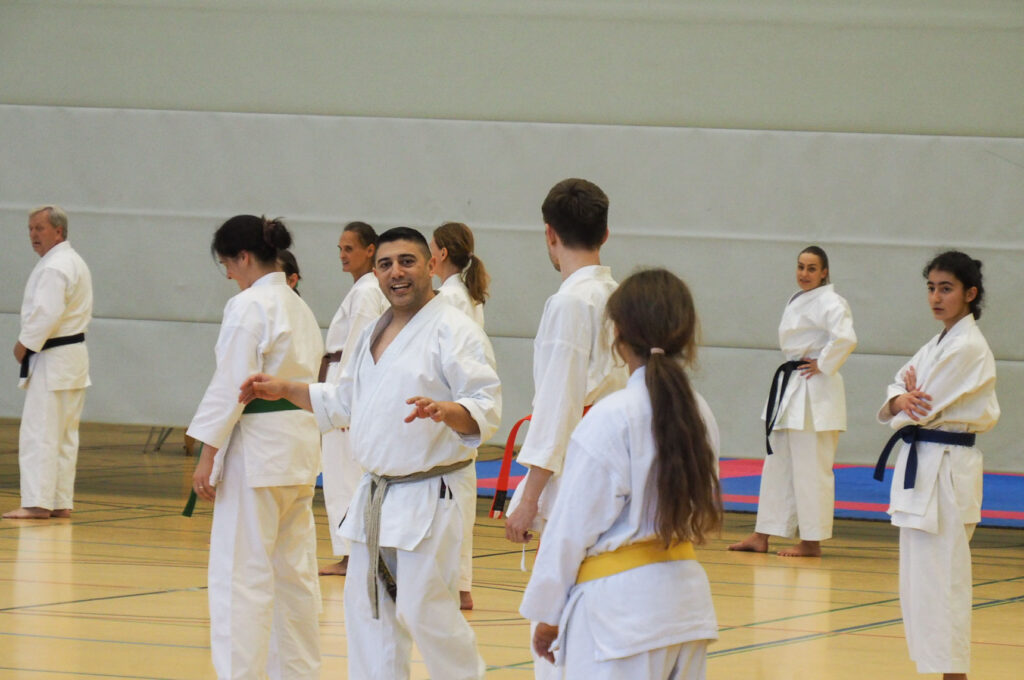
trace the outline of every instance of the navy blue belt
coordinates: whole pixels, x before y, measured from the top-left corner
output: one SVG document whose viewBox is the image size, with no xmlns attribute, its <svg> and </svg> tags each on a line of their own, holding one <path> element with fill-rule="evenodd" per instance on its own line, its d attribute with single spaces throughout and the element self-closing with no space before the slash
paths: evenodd
<svg viewBox="0 0 1024 680">
<path fill-rule="evenodd" d="M 769 439 L 778 415 L 778 411 L 781 406 L 781 402 L 785 394 L 791 374 L 806 361 L 787 361 L 778 367 L 773 377 L 766 409 L 765 424 L 766 428 L 765 432 L 767 455 L 772 455 L 773 451 Z"/>
<path fill-rule="evenodd" d="M 85 333 L 78 333 L 73 335 L 49 338 L 39 351 L 43 351 L 55 347 L 73 344 L 81 343 L 85 341 Z M 20 375 L 18 376 L 22 379 L 28 378 L 29 372 L 29 358 L 37 352 L 31 350 L 27 350 L 21 362 Z"/>
<path fill-rule="evenodd" d="M 968 447 L 973 447 L 976 440 L 976 433 L 960 432 L 952 432 L 934 429 L 925 429 L 918 425 L 907 425 L 898 430 L 887 442 L 877 462 L 873 477 L 879 481 L 883 481 L 885 466 L 891 452 L 897 441 L 902 440 L 910 445 L 905 471 L 903 489 L 913 489 L 915 484 L 918 460 L 916 445 L 918 441 L 928 442 Z"/>
</svg>

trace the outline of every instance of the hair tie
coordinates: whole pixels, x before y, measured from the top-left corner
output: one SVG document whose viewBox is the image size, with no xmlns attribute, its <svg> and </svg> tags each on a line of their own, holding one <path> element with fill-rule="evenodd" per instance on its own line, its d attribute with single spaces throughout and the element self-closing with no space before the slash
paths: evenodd
<svg viewBox="0 0 1024 680">
<path fill-rule="evenodd" d="M 652 347 L 650 350 L 650 355 L 654 355 L 657 354 L 664 355 L 666 351 L 662 348 L 658 347 Z"/>
<path fill-rule="evenodd" d="M 262 219 L 263 222 L 262 227 L 262 233 L 263 241 L 268 245 L 273 245 L 271 237 L 273 221 L 268 219 L 264 216 Z"/>
</svg>

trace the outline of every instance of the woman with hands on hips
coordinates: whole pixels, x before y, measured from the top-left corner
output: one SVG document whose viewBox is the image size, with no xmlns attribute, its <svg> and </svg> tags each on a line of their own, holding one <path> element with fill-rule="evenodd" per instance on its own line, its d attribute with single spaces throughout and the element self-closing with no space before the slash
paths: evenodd
<svg viewBox="0 0 1024 680">
<path fill-rule="evenodd" d="M 779 328 L 780 347 L 786 360 L 775 372 L 764 414 L 767 452 L 762 474 L 755 531 L 744 540 L 729 546 L 729 550 L 767 552 L 770 536 L 792 537 L 799 529 L 800 543 L 779 552 L 781 556 L 818 557 L 821 553 L 820 541 L 831 538 L 834 512 L 834 484 L 833 467 L 839 432 L 847 429 L 844 383 L 839 371 L 857 343 L 849 306 L 830 283 L 828 256 L 819 246 L 809 246 L 799 253 L 795 278 L 800 289 L 787 302 Z"/>
</svg>

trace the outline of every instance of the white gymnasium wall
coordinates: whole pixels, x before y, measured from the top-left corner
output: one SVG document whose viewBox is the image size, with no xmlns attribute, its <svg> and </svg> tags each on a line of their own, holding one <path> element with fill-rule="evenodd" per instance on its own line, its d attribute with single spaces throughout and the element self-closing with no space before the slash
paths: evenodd
<svg viewBox="0 0 1024 680">
<path fill-rule="evenodd" d="M 559 284 L 541 245 L 539 203 L 552 183 L 570 174 L 591 177 L 611 194 L 613 234 L 605 255 L 620 279 L 638 264 L 664 264 L 682 274 L 695 289 L 706 332 L 698 383 L 720 418 L 726 454 L 756 457 L 761 449 L 757 416 L 777 354 L 774 328 L 792 283 L 793 257 L 805 243 L 817 240 L 831 252 L 836 285 L 852 304 L 862 344 L 846 368 L 851 431 L 840 440 L 840 460 L 868 461 L 886 435 L 871 417 L 891 372 L 936 330 L 924 303 L 919 267 L 939 246 L 962 246 L 985 261 L 992 301 L 982 324 L 999 359 L 1003 422 L 983 440 L 989 468 L 1023 470 L 1020 396 L 1024 394 L 1024 344 L 1019 340 L 1022 231 L 1024 100 L 1024 6 L 1018 0 L 716 1 L 550 0 L 0 0 L 0 217 L 6 234 L 0 260 L 0 337 L 14 341 L 22 285 L 35 258 L 24 241 L 25 209 L 56 200 L 72 212 L 71 241 L 87 256 L 96 277 L 97 316 L 90 333 L 95 385 L 87 398 L 86 418 L 107 422 L 185 423 L 208 378 L 220 309 L 235 287 L 218 277 L 207 250 L 212 229 L 228 215 L 246 210 L 284 215 L 296 235 L 305 296 L 324 326 L 349 284 L 334 257 L 337 229 L 348 219 L 429 227 L 449 218 L 469 222 L 496 281 L 487 316 L 506 387 L 506 426 L 529 409 L 531 341 L 544 299 Z M 0 391 L 0 416 L 18 416 L 22 396 L 12 387 Z"/>
</svg>

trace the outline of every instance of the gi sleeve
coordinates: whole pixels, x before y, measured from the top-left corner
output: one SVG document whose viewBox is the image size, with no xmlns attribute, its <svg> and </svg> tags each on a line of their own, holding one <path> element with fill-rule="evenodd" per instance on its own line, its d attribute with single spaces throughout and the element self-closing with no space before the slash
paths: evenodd
<svg viewBox="0 0 1024 680">
<path fill-rule="evenodd" d="M 351 419 L 351 408 L 353 385 L 352 365 L 356 362 L 349 362 L 344 369 L 340 378 L 338 384 L 322 383 L 313 384 L 309 386 L 309 396 L 317 424 L 321 432 L 326 432 L 336 428 L 344 428 L 349 426 Z"/>
<path fill-rule="evenodd" d="M 915 424 L 925 426 L 941 416 L 946 408 L 964 396 L 984 388 L 997 378 L 989 365 L 987 349 L 974 343 L 963 342 L 961 338 L 957 338 L 958 343 L 949 347 L 929 369 L 927 377 L 922 380 L 919 375 L 919 389 L 931 396 L 931 411 L 917 421 L 913 421 L 907 414 L 901 412 L 892 417 L 890 424 L 893 429 Z"/>
<path fill-rule="evenodd" d="M 53 336 L 66 309 L 66 294 L 68 283 L 66 276 L 57 269 L 48 267 L 39 272 L 28 306 L 22 311 L 20 332 L 18 340 L 28 349 L 38 353 L 46 341 Z"/>
<path fill-rule="evenodd" d="M 825 313 L 825 324 L 829 332 L 829 342 L 822 348 L 817 360 L 819 369 L 822 373 L 831 376 L 836 374 L 857 345 L 857 339 L 854 331 L 852 317 L 848 304 L 840 298 L 835 304 L 829 305 Z"/>
<path fill-rule="evenodd" d="M 622 512 L 629 495 L 629 484 L 599 455 L 574 436 L 570 444 L 573 455 L 567 457 L 560 490 L 551 516 L 548 521 L 533 570 L 520 607 L 520 613 L 529 620 L 558 625 L 581 564 L 590 548 L 596 544 L 600 535 L 611 527 Z"/>
<path fill-rule="evenodd" d="M 440 334 L 441 343 L 442 369 L 445 381 L 451 390 L 452 400 L 464 407 L 479 427 L 479 433 L 472 435 L 459 435 L 464 446 L 475 448 L 488 439 L 496 432 L 500 423 L 502 400 L 500 380 L 496 371 L 496 363 L 491 345 L 485 333 L 468 317 L 459 312 L 461 318 L 458 326 L 451 326 L 451 335 Z"/>
<path fill-rule="evenodd" d="M 264 333 L 260 329 L 265 327 L 262 311 L 254 302 L 245 310 L 235 297 L 227 304 L 216 348 L 217 367 L 188 430 L 188 435 L 219 449 L 224 447 L 244 408 L 238 401 L 239 388 L 248 376 L 261 371 L 263 366 Z"/>
<path fill-rule="evenodd" d="M 566 450 L 572 431 L 581 420 L 587 386 L 587 372 L 594 330 L 587 307 L 573 298 L 551 297 L 545 308 L 535 345 L 534 363 L 535 389 L 532 417 L 526 438 L 517 459 L 520 464 L 539 467 L 557 474 L 562 472 Z"/>
</svg>

